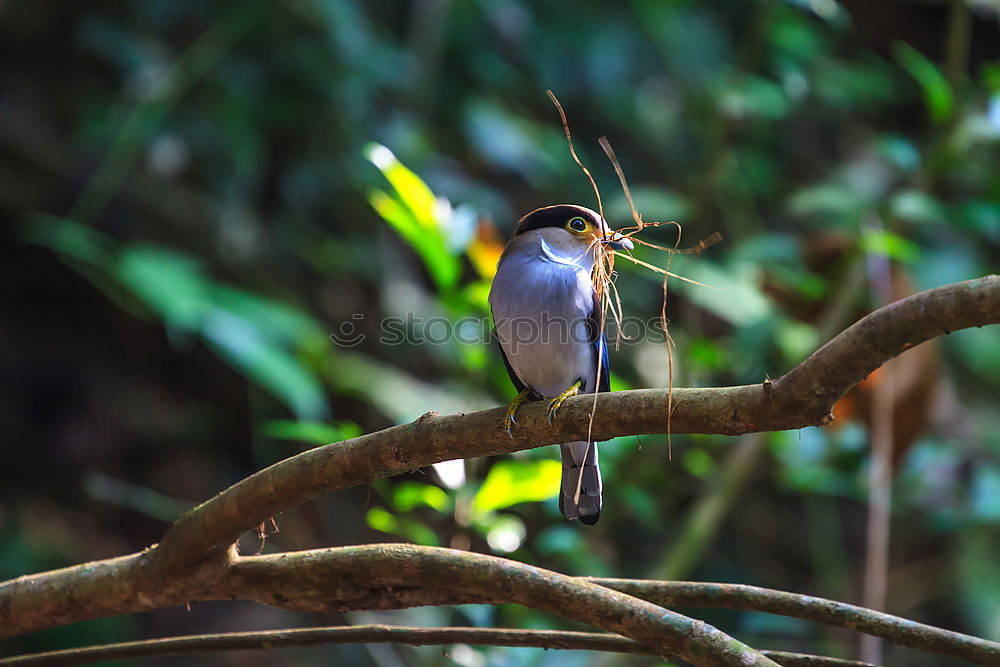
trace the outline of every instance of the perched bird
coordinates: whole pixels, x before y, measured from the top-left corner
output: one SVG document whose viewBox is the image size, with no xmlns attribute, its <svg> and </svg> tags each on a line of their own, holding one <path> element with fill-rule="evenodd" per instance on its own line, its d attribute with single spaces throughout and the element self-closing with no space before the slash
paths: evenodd
<svg viewBox="0 0 1000 667">
<path fill-rule="evenodd" d="M 508 407 L 504 425 L 509 435 L 515 422 L 516 411 L 525 401 L 549 399 L 548 416 L 551 422 L 566 399 L 577 394 L 609 390 L 609 366 L 605 335 L 600 327 L 601 309 L 592 279 L 595 264 L 606 247 L 621 250 L 634 248 L 630 240 L 612 231 L 595 211 L 581 206 L 564 204 L 540 208 L 519 219 L 514 235 L 502 252 L 489 297 L 496 333 L 508 374 L 519 393 Z M 596 443 L 580 441 L 560 445 L 563 467 L 559 510 L 568 519 L 579 519 L 583 524 L 594 525 L 600 517 L 602 488 Z"/>
</svg>

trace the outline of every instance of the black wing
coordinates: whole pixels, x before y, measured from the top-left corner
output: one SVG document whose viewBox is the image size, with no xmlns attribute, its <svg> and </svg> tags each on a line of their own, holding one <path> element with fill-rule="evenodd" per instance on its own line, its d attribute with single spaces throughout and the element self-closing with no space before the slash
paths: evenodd
<svg viewBox="0 0 1000 667">
<path fill-rule="evenodd" d="M 498 348 L 506 370 L 511 381 L 518 393 L 525 389 L 525 385 L 520 379 L 514 371 L 500 343 L 495 326 L 492 330 L 493 337 L 496 341 Z M 528 400 L 541 400 L 543 397 L 537 392 L 532 389 L 528 396 Z"/>
<path fill-rule="evenodd" d="M 589 317 L 589 322 L 591 337 L 591 344 L 595 345 L 597 357 L 600 361 L 599 374 L 596 384 L 596 392 L 610 392 L 610 371 L 606 337 L 601 325 L 601 315 L 602 311 L 600 302 L 595 290 L 592 294 L 593 300 L 593 307 Z"/>
</svg>

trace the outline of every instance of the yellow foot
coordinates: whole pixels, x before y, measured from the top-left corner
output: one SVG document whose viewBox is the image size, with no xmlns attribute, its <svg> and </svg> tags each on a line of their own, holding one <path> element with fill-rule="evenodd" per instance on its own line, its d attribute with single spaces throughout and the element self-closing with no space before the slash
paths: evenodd
<svg viewBox="0 0 1000 667">
<path fill-rule="evenodd" d="M 568 389 L 553 399 L 548 406 L 548 421 L 551 423 L 564 402 L 569 398 L 578 394 L 583 384 L 581 380 L 578 380 Z"/>
<path fill-rule="evenodd" d="M 512 428 L 516 423 L 516 413 L 520 406 L 528 400 L 528 396 L 532 390 L 527 387 L 518 393 L 509 405 L 506 412 L 504 420 L 504 428 L 509 437 L 513 438 Z"/>
</svg>

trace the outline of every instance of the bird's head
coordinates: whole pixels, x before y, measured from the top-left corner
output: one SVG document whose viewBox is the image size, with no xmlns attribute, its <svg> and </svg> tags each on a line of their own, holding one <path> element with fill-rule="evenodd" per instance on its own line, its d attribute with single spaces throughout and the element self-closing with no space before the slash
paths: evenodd
<svg viewBox="0 0 1000 667">
<path fill-rule="evenodd" d="M 518 221 L 512 242 L 526 236 L 539 236 L 548 249 L 565 257 L 587 257 L 592 262 L 601 250 L 633 250 L 633 244 L 628 238 L 611 230 L 598 213 L 586 207 L 567 204 L 560 204 L 537 209 L 525 215 Z"/>
</svg>

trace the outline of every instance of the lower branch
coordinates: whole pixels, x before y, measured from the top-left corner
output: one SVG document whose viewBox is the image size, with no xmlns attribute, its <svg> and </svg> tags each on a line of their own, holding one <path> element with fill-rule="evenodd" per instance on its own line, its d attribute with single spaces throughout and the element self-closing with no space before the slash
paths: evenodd
<svg viewBox="0 0 1000 667">
<path fill-rule="evenodd" d="M 889 614 L 845 603 L 817 597 L 739 584 L 707 584 L 699 582 L 678 582 L 599 578 L 588 578 L 594 582 L 664 606 L 675 607 L 709 607 L 750 610 L 804 619 L 853 630 L 908 647 L 956 657 L 984 665 L 1000 665 L 1000 643 L 927 625 Z"/>
<path fill-rule="evenodd" d="M 134 574 L 139 555 L 22 578 L 6 585 L 18 584 L 0 597 L 0 610 L 8 621 L 0 625 L 0 634 L 16 634 L 95 617 L 177 605 L 190 601 L 245 599 L 291 610 L 310 612 L 346 612 L 351 610 L 396 609 L 432 605 L 515 603 L 541 609 L 626 636 L 650 646 L 645 631 L 668 632 L 672 642 L 694 631 L 699 622 L 666 612 L 665 607 L 714 607 L 764 612 L 805 619 L 871 634 L 905 646 L 953 656 L 984 665 L 1000 665 L 1000 644 L 836 601 L 745 585 L 692 582 L 665 582 L 619 579 L 582 579 L 567 577 L 501 558 L 439 548 L 386 544 L 240 557 L 214 569 L 203 568 L 173 581 L 151 582 Z M 618 615 L 638 597 L 648 602 L 659 616 L 629 625 Z M 77 603 L 57 608 L 50 606 L 51 596 L 64 594 Z M 38 617 L 37 609 L 50 609 L 54 617 Z M 632 598 L 608 597 L 612 588 Z M 663 653 L 683 655 L 671 649 L 656 645 Z M 714 641 L 725 644 L 720 632 Z M 88 581 L 86 588 L 73 582 Z M 587 589 L 569 584 L 586 583 Z"/>
<path fill-rule="evenodd" d="M 146 640 L 43 652 L 0 659 L 0 667 L 25 667 L 37 665 L 57 667 L 103 661 L 223 651 L 284 648 L 301 646 L 358 643 L 396 643 L 416 646 L 466 644 L 482 646 L 527 647 L 560 650 L 585 650 L 640 655 L 662 655 L 650 647 L 613 634 L 564 631 L 464 628 L 426 628 L 382 625 L 353 626 L 211 634 Z M 875 667 L 869 663 L 804 654 L 775 651 L 760 652 L 783 667 Z"/>
<path fill-rule="evenodd" d="M 320 495 L 452 459 L 492 455 L 585 438 L 590 431 L 597 441 L 618 436 L 665 432 L 668 389 L 615 392 L 569 399 L 551 425 L 541 405 L 524 406 L 512 439 L 502 430 L 502 409 L 442 417 L 431 412 L 415 422 L 308 451 L 278 463 L 238 483 L 179 518 L 160 542 L 142 553 L 0 582 L 0 637 L 88 619 L 182 604 L 187 601 L 244 597 L 288 608 L 332 607 L 379 608 L 474 601 L 513 602 L 560 614 L 622 635 L 666 653 L 697 657 L 698 664 L 730 664 L 746 655 L 753 665 L 774 663 L 713 628 L 594 583 L 487 556 L 403 546 L 356 547 L 254 558 L 238 558 L 233 546 L 242 534 L 276 515 Z M 826 423 L 834 401 L 874 369 L 914 345 L 961 328 L 1000 323 L 1000 276 L 989 276 L 922 292 L 877 310 L 844 331 L 779 380 L 737 387 L 672 390 L 672 433 L 741 433 L 798 428 Z M 886 615 L 876 617 L 895 626 L 899 642 L 967 657 L 982 664 L 1000 664 L 1000 645 L 953 633 L 914 633 L 904 620 Z M 823 613 L 825 623 L 843 613 L 838 623 L 876 634 L 887 629 L 843 606 Z M 324 586 L 306 590 L 289 577 L 313 571 Z M 285 581 L 282 586 L 259 586 L 268 579 Z"/>
<path fill-rule="evenodd" d="M 620 634 L 666 655 L 676 655 L 696 665 L 718 665 L 774 667 L 776 663 L 710 625 L 667 610 L 659 606 L 591 582 L 501 558 L 456 550 L 405 545 L 372 545 L 289 553 L 272 556 L 241 557 L 233 555 L 230 562 L 194 571 L 190 577 L 174 581 L 152 581 L 135 567 L 141 560 L 119 563 L 128 572 L 120 578 L 133 584 L 109 591 L 120 596 L 113 602 L 129 611 L 180 604 L 190 601 L 247 598 L 286 608 L 338 610 L 443 604 L 452 599 L 516 603 Z M 0 626 L 0 633 L 6 634 L 53 625 L 51 619 L 38 618 L 37 613 L 52 592 L 62 593 L 62 586 L 78 579 L 72 569 L 20 579 L 20 589 L 7 598 L 25 612 L 24 616 L 13 615 L 11 626 Z M 109 592 L 95 588 L 73 591 L 72 605 L 77 620 L 94 617 L 91 608 L 106 609 Z M 425 586 L 433 588 L 434 603 L 411 596 L 410 589 Z M 294 573 L 295 587 L 287 590 L 282 582 L 289 573 Z M 69 609 L 62 608 L 60 618 L 64 623 Z M 79 566 L 89 571 L 101 564 Z"/>
</svg>

